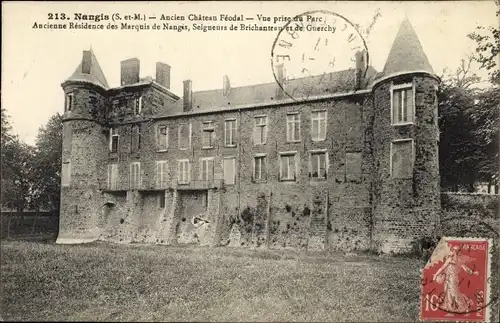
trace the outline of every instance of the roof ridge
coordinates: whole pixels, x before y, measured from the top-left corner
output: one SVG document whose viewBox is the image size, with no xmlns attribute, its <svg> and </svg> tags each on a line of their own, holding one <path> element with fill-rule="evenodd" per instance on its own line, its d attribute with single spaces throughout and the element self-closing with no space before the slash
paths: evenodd
<svg viewBox="0 0 500 323">
<path fill-rule="evenodd" d="M 312 79 L 317 77 L 321 77 L 323 75 L 337 74 L 344 73 L 350 71 L 354 71 L 354 68 L 348 68 L 350 69 L 346 69 L 337 71 L 329 72 L 331 73 L 322 74 L 307 76 L 296 78 L 294 79 L 295 81 L 300 80 Z M 258 86 L 271 85 L 277 83 L 272 81 L 271 82 L 259 83 L 252 84 L 233 87 L 232 85 L 231 89 L 237 89 L 253 87 Z M 220 88 L 216 88 L 214 89 L 210 89 L 197 91 L 193 91 L 193 93 L 202 93 L 216 91 L 221 91 L 224 89 Z M 375 70 L 370 64 L 367 68 L 371 67 Z"/>
</svg>

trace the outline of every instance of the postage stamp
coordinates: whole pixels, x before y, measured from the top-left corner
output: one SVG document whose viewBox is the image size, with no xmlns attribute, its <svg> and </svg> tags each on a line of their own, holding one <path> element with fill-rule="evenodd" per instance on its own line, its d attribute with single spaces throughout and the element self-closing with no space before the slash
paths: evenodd
<svg viewBox="0 0 500 323">
<path fill-rule="evenodd" d="M 488 321 L 490 304 L 491 266 L 492 239 L 443 237 L 438 244 L 423 270 L 420 320 L 425 321 L 433 320 L 448 321 L 454 321 L 483 322 Z"/>
<path fill-rule="evenodd" d="M 292 99 L 309 97 L 321 82 L 330 82 L 334 72 L 349 71 L 353 72 L 356 68 L 360 69 L 360 76 L 365 76 L 368 65 L 368 50 L 365 40 L 354 24 L 340 14 L 326 10 L 316 10 L 300 14 L 289 20 L 279 32 L 273 43 L 271 51 L 271 65 L 275 80 L 287 96 Z M 345 73 L 346 77 L 337 77 L 334 81 L 346 83 L 345 88 L 352 89 L 355 81 L 354 73 Z M 361 56 L 363 56 L 363 64 L 356 66 Z M 313 83 L 310 82 L 312 76 L 318 76 Z"/>
</svg>

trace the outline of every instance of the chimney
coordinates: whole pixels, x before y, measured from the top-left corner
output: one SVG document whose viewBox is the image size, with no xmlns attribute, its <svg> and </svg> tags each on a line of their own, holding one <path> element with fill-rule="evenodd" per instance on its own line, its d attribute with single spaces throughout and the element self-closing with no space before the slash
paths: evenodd
<svg viewBox="0 0 500 323">
<path fill-rule="evenodd" d="M 223 96 L 227 97 L 229 94 L 231 88 L 229 79 L 227 75 L 224 75 L 223 80 Z"/>
<path fill-rule="evenodd" d="M 359 90 L 362 86 L 363 80 L 364 75 L 363 75 L 366 69 L 366 52 L 367 51 L 363 50 L 361 51 L 357 51 L 355 54 L 355 90 Z"/>
<path fill-rule="evenodd" d="M 156 82 L 168 89 L 170 89 L 170 74 L 171 66 L 167 64 L 161 62 L 157 62 L 156 65 Z"/>
<path fill-rule="evenodd" d="M 140 64 L 140 63 L 139 59 L 135 58 L 130 58 L 132 59 L 128 59 L 121 62 L 121 85 L 125 85 L 132 84 L 139 82 Z"/>
<path fill-rule="evenodd" d="M 82 66 L 82 71 L 80 71 L 84 74 L 89 74 L 91 73 L 92 61 L 92 52 L 90 51 L 83 51 Z"/>
<path fill-rule="evenodd" d="M 183 112 L 187 112 L 192 110 L 192 85 L 192 81 L 190 80 L 187 80 L 183 81 Z"/>
<path fill-rule="evenodd" d="M 276 79 L 278 83 L 276 86 L 276 92 L 275 99 L 280 100 L 284 98 L 284 90 L 285 86 L 284 79 L 285 81 L 284 72 L 284 64 L 280 64 L 275 67 L 275 73 Z"/>
</svg>

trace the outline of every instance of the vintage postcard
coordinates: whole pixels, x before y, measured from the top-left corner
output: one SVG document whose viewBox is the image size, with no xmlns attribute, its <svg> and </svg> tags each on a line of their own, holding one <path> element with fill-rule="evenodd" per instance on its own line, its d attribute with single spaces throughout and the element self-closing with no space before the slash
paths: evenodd
<svg viewBox="0 0 500 323">
<path fill-rule="evenodd" d="M 461 321 L 490 322 L 499 321 L 499 236 L 500 2 L 496 1 L 295 1 L 42 2 L 12 1 L 2 3 L 1 280 L 2 320 L 121 321 L 385 321 Z"/>
</svg>

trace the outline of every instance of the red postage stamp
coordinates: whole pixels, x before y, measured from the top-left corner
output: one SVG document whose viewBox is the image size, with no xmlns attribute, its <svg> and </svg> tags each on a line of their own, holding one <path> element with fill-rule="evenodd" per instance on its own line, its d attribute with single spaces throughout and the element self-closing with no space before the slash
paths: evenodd
<svg viewBox="0 0 500 323">
<path fill-rule="evenodd" d="M 443 237 L 438 244 L 431 257 L 423 270 L 421 302 L 421 312 L 420 317 L 422 321 L 454 321 L 483 322 L 489 319 L 490 280 L 491 270 L 490 265 L 491 261 L 490 257 L 492 244 L 492 239 L 470 238 L 461 238 Z"/>
</svg>

